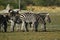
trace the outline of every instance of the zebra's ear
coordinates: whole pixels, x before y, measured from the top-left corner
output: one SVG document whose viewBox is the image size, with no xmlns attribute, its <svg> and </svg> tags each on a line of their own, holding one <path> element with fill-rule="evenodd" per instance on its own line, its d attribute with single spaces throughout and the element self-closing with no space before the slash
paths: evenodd
<svg viewBox="0 0 60 40">
<path fill-rule="evenodd" d="M 11 9 L 7 12 L 11 13 L 13 10 Z"/>
</svg>

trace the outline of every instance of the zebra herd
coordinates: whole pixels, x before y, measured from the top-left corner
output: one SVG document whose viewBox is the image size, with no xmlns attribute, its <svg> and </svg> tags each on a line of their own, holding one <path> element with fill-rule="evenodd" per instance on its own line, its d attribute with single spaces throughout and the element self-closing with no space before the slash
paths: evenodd
<svg viewBox="0 0 60 40">
<path fill-rule="evenodd" d="M 51 19 L 50 20 L 49 13 L 39 13 L 37 14 L 38 13 L 26 12 L 26 13 L 23 13 L 21 14 L 18 11 L 13 11 L 13 10 L 11 10 L 10 8 L 9 13 L 6 14 L 1 16 L 3 16 L 3 19 L 1 19 L 2 17 L 0 17 L 0 20 L 1 22 L 0 22 L 0 25 L 2 25 L 2 26 L 0 26 L 0 32 L 2 30 L 1 27 L 3 27 L 4 30 L 4 32 L 7 32 L 7 27 L 9 26 L 7 25 L 8 23 L 7 22 L 10 22 L 11 25 L 10 25 L 10 30 L 11 32 L 14 32 L 14 28 L 16 26 L 17 23 L 17 28 L 16 28 L 17 30 L 26 31 L 28 32 L 29 30 L 31 30 L 31 31 L 36 31 L 37 32 L 38 31 L 38 25 L 39 25 L 39 23 L 41 23 L 41 27 L 43 31 L 46 31 L 46 21 L 48 21 L 49 23 L 51 23 Z M 28 29 L 28 24 L 30 25 L 30 29 Z M 21 24 L 21 27 L 20 27 L 20 24 Z M 5 21 L 4 23 L 3 21 Z M 5 25 L 3 26 L 3 25 Z M 5 18 L 5 19 L 4 19 Z M 3 21 L 2 21 L 3 20 Z"/>
</svg>

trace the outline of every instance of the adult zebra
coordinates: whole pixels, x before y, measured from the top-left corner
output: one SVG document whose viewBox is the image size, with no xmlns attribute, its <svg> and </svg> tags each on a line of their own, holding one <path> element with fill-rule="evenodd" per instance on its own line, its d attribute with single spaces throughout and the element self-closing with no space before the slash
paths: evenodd
<svg viewBox="0 0 60 40">
<path fill-rule="evenodd" d="M 32 28 L 33 29 L 36 31 L 37 31 L 38 25 L 40 23 L 41 23 L 41 27 L 43 31 L 46 31 L 46 22 L 47 20 L 50 24 L 51 20 L 48 13 L 42 13 L 36 14 L 28 12 L 20 15 L 22 22 L 22 26 L 21 30 L 23 30 L 24 29 L 28 31 L 27 24 L 28 23 L 30 23 L 30 25 Z M 26 28 L 27 29 L 25 29 L 25 28 Z"/>
<path fill-rule="evenodd" d="M 41 23 L 41 27 L 43 31 L 46 31 L 46 22 L 51 23 L 51 19 L 49 15 L 49 13 L 38 13 L 40 14 L 36 14 L 38 19 L 39 18 L 41 17 L 44 23 L 42 23 L 38 21 L 37 24 L 38 22 L 37 27 L 39 23 Z"/>
<path fill-rule="evenodd" d="M 7 23 L 9 18 L 7 14 L 8 13 L 4 14 L 0 14 L 0 31 L 8 32 L 7 31 Z"/>
<path fill-rule="evenodd" d="M 31 29 L 37 31 L 38 20 L 39 21 L 40 20 L 43 25 L 44 23 L 44 22 L 42 18 L 40 17 L 41 16 L 33 13 L 27 12 L 28 13 L 24 13 L 20 15 L 20 17 L 22 21 L 22 25 L 21 30 L 29 31 L 28 30 L 27 24 L 29 23 L 31 27 Z"/>
<path fill-rule="evenodd" d="M 21 24 L 22 22 L 19 15 L 18 11 L 13 11 L 11 8 L 9 11 L 10 16 L 9 14 L 10 20 L 9 20 L 11 23 L 10 29 L 12 33 L 14 30 L 15 25 L 17 24 L 17 30 L 21 29 L 20 28 L 19 24 L 20 26 L 20 22 Z"/>
</svg>

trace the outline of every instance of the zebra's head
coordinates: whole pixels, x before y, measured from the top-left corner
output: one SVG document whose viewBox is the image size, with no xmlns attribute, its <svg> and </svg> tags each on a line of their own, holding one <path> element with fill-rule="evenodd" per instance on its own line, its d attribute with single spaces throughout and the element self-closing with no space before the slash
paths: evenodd
<svg viewBox="0 0 60 40">
<path fill-rule="evenodd" d="M 45 19 L 45 21 L 49 21 L 47 22 L 51 23 L 51 19 L 49 15 L 49 13 L 47 13 Z"/>
<path fill-rule="evenodd" d="M 16 19 L 16 15 L 17 17 L 19 13 L 18 12 L 20 11 L 15 11 L 11 9 L 10 8 L 9 13 L 10 20 L 14 20 L 13 21 Z"/>
</svg>

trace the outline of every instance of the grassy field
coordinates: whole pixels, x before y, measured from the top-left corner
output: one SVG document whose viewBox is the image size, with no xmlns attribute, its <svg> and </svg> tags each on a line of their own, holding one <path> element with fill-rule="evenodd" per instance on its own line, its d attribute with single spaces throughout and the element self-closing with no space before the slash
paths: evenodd
<svg viewBox="0 0 60 40">
<path fill-rule="evenodd" d="M 0 40 L 60 40 L 60 32 L 13 32 L 11 33 L 0 33 Z"/>
<path fill-rule="evenodd" d="M 5 32 L 0 32 L 0 40 L 60 40 L 60 10 L 55 9 L 55 11 L 51 10 L 49 12 L 49 10 L 47 11 L 51 14 L 50 15 L 52 22 L 49 24 L 48 22 L 46 26 L 47 26 L 47 32 L 45 32 L 40 31 L 41 30 L 40 28 L 40 24 L 38 28 L 39 30 L 39 31 L 41 32 L 9 32 L 3 33 Z M 41 12 L 43 12 L 42 10 Z M 58 7 L 58 9 L 59 9 L 59 8 Z M 45 11 L 46 13 L 46 10 Z M 9 30 L 9 27 L 8 28 Z"/>
</svg>

